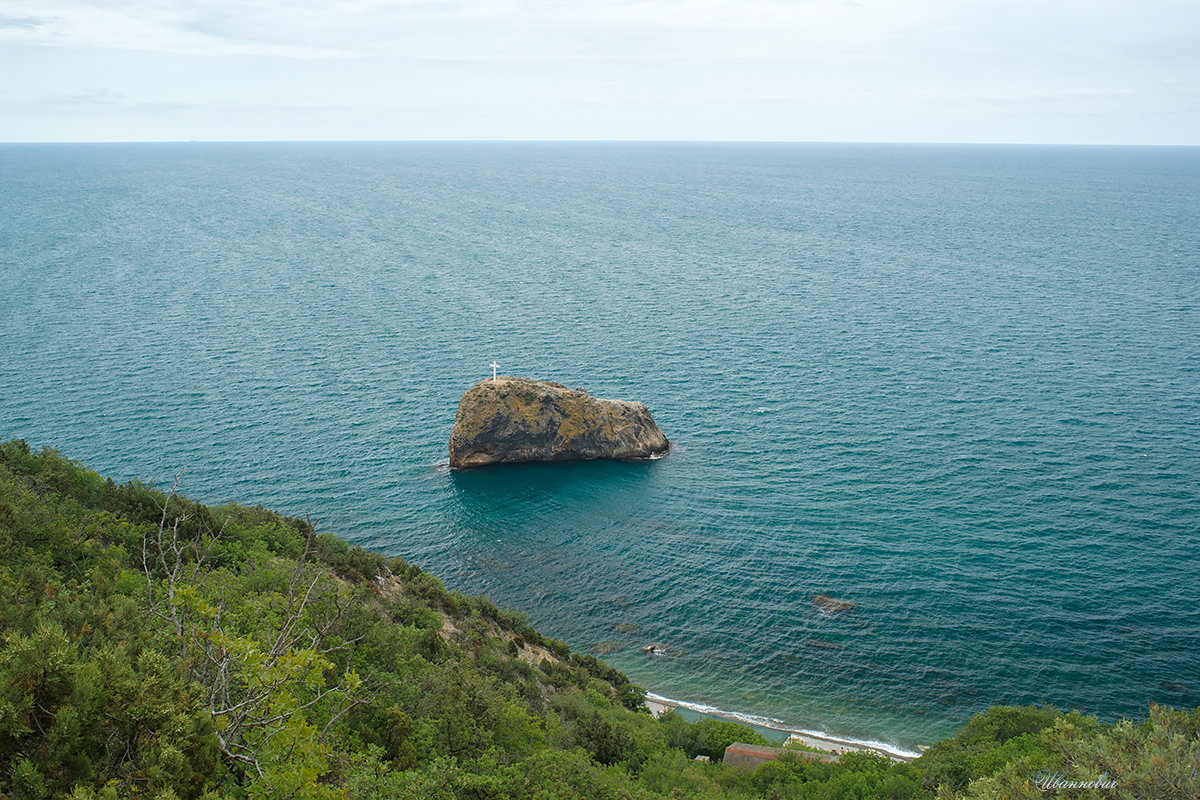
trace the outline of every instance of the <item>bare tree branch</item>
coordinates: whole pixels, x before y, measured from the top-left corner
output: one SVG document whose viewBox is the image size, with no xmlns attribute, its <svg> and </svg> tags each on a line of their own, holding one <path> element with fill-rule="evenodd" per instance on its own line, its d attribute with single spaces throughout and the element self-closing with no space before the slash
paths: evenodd
<svg viewBox="0 0 1200 800">
<path fill-rule="evenodd" d="M 327 655 L 350 648 L 361 638 L 333 641 L 330 637 L 352 603 L 336 583 L 310 563 L 315 549 L 315 527 L 307 515 L 302 553 L 288 575 L 286 593 L 281 596 L 277 629 L 256 646 L 254 638 L 226 628 L 226 601 L 223 588 L 216 605 L 199 607 L 191 601 L 209 574 L 209 560 L 215 546 L 224 538 L 232 516 L 228 514 L 217 531 L 211 531 L 202 515 L 193 537 L 181 539 L 181 529 L 195 514 L 184 513 L 171 517 L 170 509 L 184 472 L 180 471 L 165 498 L 157 530 L 142 537 L 142 565 L 147 584 L 147 610 L 168 624 L 179 639 L 182 657 L 189 662 L 192 677 L 203 687 L 210 712 L 218 722 L 218 745 L 227 765 L 265 777 L 258 753 L 271 740 L 282 733 L 293 718 L 330 702 L 329 717 L 320 731 L 320 739 L 354 707 L 370 702 L 381 688 L 363 696 L 361 686 L 347 687 L 352 674 L 347 670 L 332 686 L 305 686 L 313 666 L 330 665 Z M 284 660 L 298 656 L 298 665 Z"/>
</svg>

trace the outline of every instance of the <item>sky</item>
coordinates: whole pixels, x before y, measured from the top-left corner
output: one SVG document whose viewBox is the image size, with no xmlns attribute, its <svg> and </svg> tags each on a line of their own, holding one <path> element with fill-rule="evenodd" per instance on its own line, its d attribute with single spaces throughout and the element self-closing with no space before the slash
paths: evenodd
<svg viewBox="0 0 1200 800">
<path fill-rule="evenodd" d="M 668 140 L 1200 144 L 1200 0 L 397 0 L 0 0 L 0 141 L 373 140 Z"/>
</svg>

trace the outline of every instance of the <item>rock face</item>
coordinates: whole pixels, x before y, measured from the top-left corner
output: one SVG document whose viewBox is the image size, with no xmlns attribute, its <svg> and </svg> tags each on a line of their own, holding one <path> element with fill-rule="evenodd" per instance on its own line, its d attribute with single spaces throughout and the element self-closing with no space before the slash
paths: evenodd
<svg viewBox="0 0 1200 800">
<path fill-rule="evenodd" d="M 668 452 L 670 445 L 643 403 L 592 398 L 583 388 L 571 390 L 560 384 L 509 376 L 481 381 L 467 391 L 461 399 L 449 443 L 450 467 L 457 469 L 500 463 L 605 459 L 645 459 Z"/>
</svg>

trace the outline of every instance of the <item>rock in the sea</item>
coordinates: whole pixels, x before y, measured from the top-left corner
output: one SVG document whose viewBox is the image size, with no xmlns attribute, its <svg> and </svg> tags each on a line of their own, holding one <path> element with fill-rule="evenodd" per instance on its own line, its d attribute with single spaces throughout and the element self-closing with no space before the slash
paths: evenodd
<svg viewBox="0 0 1200 800">
<path fill-rule="evenodd" d="M 831 614 L 836 613 L 847 613 L 857 609 L 857 605 L 855 602 L 836 598 L 823 594 L 817 594 L 812 597 L 812 602 L 823 611 Z"/>
<path fill-rule="evenodd" d="M 814 638 L 804 638 L 803 643 L 808 646 L 816 649 L 833 650 L 839 650 L 843 649 L 843 646 L 839 644 L 825 640 Z"/>
<path fill-rule="evenodd" d="M 481 381 L 469 389 L 461 399 L 449 443 L 450 466 L 457 469 L 500 463 L 605 459 L 645 459 L 667 453 L 670 444 L 643 403 L 592 398 L 584 389 L 569 389 L 561 384 L 508 376 Z"/>
</svg>

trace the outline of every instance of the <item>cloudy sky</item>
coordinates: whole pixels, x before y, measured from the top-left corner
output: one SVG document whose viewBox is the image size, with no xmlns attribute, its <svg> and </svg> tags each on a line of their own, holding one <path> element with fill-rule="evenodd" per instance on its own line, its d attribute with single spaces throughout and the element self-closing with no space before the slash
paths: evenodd
<svg viewBox="0 0 1200 800">
<path fill-rule="evenodd" d="M 1200 0 L 514 0 L 0 0 L 0 141 L 436 139 L 560 139 L 882 141 L 1200 144 Z"/>
</svg>

